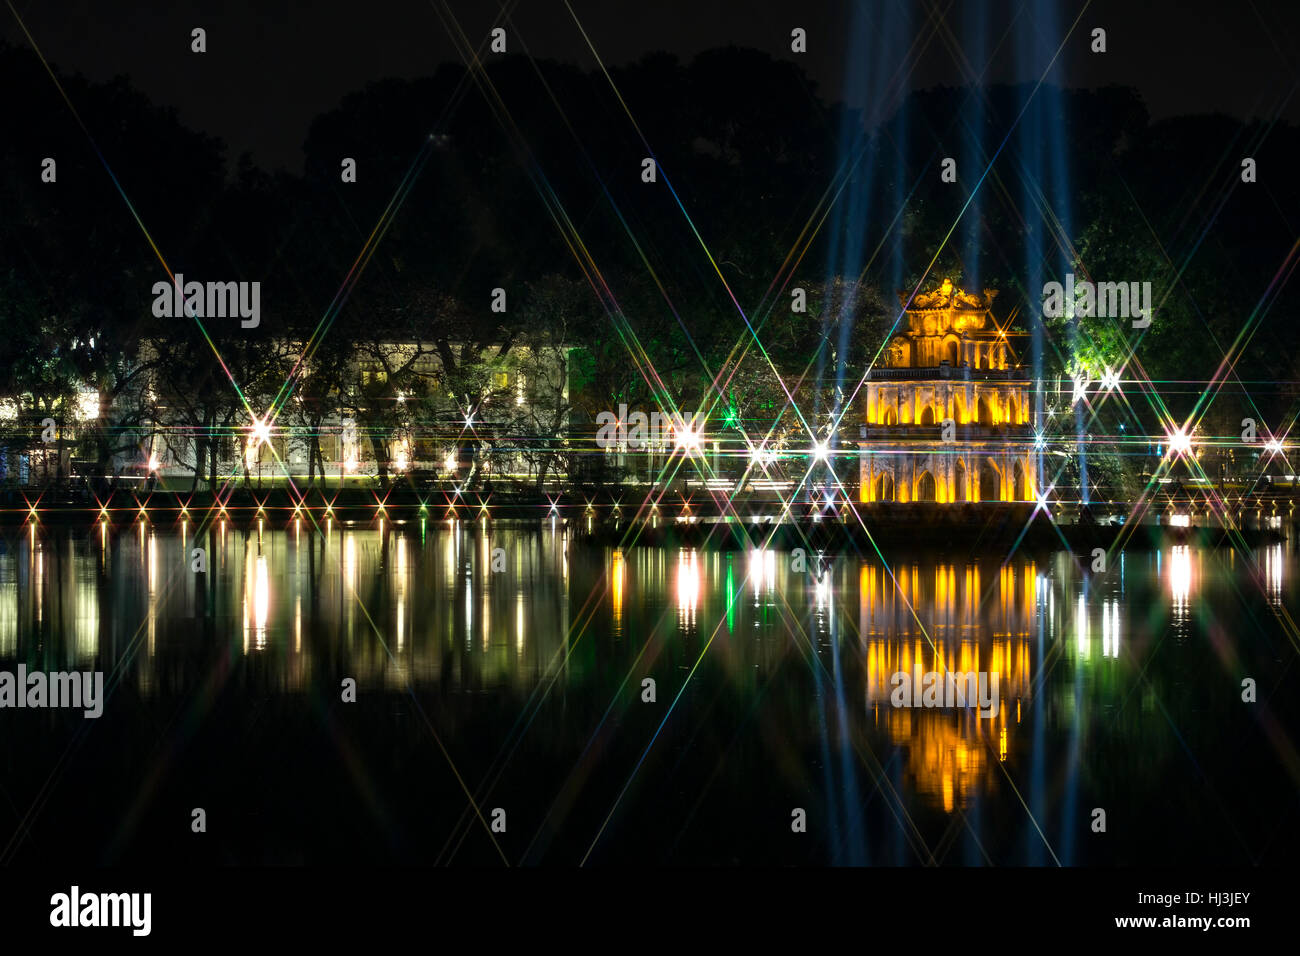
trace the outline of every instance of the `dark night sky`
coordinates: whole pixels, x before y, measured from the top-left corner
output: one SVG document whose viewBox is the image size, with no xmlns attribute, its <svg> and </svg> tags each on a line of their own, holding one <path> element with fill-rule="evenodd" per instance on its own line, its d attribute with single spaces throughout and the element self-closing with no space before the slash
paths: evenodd
<svg viewBox="0 0 1300 956">
<path fill-rule="evenodd" d="M 224 139 L 231 159 L 247 150 L 261 166 L 300 169 L 302 143 L 312 117 L 337 105 L 343 95 L 383 76 L 412 77 L 430 73 L 439 62 L 459 59 L 437 10 L 449 8 L 465 34 L 477 41 L 498 23 L 502 4 L 432 0 L 261 0 L 244 4 L 191 0 L 146 5 L 94 0 L 16 0 L 14 5 L 46 57 L 62 70 L 100 81 L 124 73 L 155 103 L 177 107 L 182 123 Z M 871 17 L 909 18 L 915 60 L 905 67 L 906 44 L 875 41 L 888 75 L 903 68 L 911 89 L 966 83 L 957 48 L 967 50 L 978 20 L 997 52 L 987 59 L 989 83 L 1038 79 L 1015 53 L 1025 37 L 1041 37 L 1041 49 L 1056 48 L 1066 26 L 1087 8 L 1058 65 L 1067 86 L 1133 85 L 1143 94 L 1153 117 L 1218 111 L 1239 117 L 1274 117 L 1300 123 L 1300 1 L 1188 0 L 1153 2 L 1101 0 L 1052 4 L 1059 27 L 1053 35 L 1042 2 L 957 3 L 941 0 L 931 3 L 870 3 Z M 607 65 L 624 64 L 659 49 L 687 58 L 702 50 L 734 43 L 799 60 L 826 99 L 861 105 L 874 92 L 844 89 L 845 68 L 848 36 L 849 4 L 842 0 L 725 2 L 713 0 L 572 0 L 573 9 Z M 512 53 L 525 44 L 533 56 L 566 60 L 591 68 L 595 62 L 563 0 L 507 1 Z M 27 42 L 7 6 L 0 13 L 0 37 L 25 46 Z M 809 30 L 809 54 L 801 57 L 789 53 L 789 33 L 795 25 Z M 1095 25 L 1108 30 L 1109 53 L 1099 57 L 1088 52 L 1088 34 Z M 189 30 L 196 25 L 208 30 L 208 54 L 189 53 Z M 971 65 L 978 71 L 984 64 L 972 54 Z"/>
</svg>

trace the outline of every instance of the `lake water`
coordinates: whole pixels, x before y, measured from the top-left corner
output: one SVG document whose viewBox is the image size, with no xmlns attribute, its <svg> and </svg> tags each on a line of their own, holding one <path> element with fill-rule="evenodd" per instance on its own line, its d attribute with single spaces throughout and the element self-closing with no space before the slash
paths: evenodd
<svg viewBox="0 0 1300 956">
<path fill-rule="evenodd" d="M 103 670 L 108 696 L 99 720 L 68 710 L 0 709 L 0 862 L 547 864 L 1163 864 L 1279 862 L 1300 850 L 1297 651 L 1295 554 L 1291 542 L 1254 551 L 1179 547 L 1111 554 L 1105 574 L 1066 553 L 830 554 L 826 572 L 788 552 L 593 546 L 549 526 L 513 529 L 437 522 L 319 528 L 306 523 L 273 529 L 124 526 L 81 532 L 11 528 L 0 542 L 0 670 Z M 944 670 L 998 673 L 999 713 L 986 719 L 970 709 L 892 706 L 892 674 Z M 206 549 L 207 573 L 192 572 L 193 548 Z M 203 808 L 207 832 L 192 832 L 194 809 Z M 1256 701 L 1243 702 L 1243 679 L 1255 680 Z M 355 680 L 355 702 L 343 700 L 345 679 Z"/>
</svg>

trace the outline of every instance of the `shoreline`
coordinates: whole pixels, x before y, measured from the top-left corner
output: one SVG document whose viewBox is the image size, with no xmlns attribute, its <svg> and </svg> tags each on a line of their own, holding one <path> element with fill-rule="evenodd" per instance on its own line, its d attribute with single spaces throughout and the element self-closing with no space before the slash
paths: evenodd
<svg viewBox="0 0 1300 956">
<path fill-rule="evenodd" d="M 401 527 L 409 523 L 486 522 L 490 526 L 563 527 L 578 540 L 611 546 L 707 546 L 724 550 L 809 547 L 822 551 L 907 545 L 963 550 L 1017 547 L 1039 550 L 1111 548 L 1146 549 L 1171 544 L 1260 546 L 1285 541 L 1292 521 L 1273 528 L 1241 526 L 1231 529 L 1203 524 L 1185 528 L 1149 523 L 1058 523 L 1028 503 L 858 505 L 843 518 L 832 513 L 816 519 L 806 513 L 807 505 L 792 506 L 782 519 L 780 502 L 736 501 L 733 515 L 721 515 L 711 501 L 637 506 L 609 499 L 585 499 L 577 504 L 480 491 L 458 496 L 440 490 L 424 496 L 402 488 L 385 494 L 354 488 L 330 494 L 309 490 L 299 505 L 281 488 L 259 494 L 242 489 L 220 499 L 208 493 L 190 494 L 161 490 L 146 494 L 119 491 L 102 503 L 92 498 L 8 492 L 0 496 L 0 527 L 27 527 L 34 519 L 38 526 L 89 530 L 104 523 L 115 529 L 145 522 L 162 530 L 185 522 L 203 526 L 224 520 L 236 527 L 255 528 L 259 520 L 275 528 L 290 527 L 295 519 L 322 525 Z"/>
</svg>

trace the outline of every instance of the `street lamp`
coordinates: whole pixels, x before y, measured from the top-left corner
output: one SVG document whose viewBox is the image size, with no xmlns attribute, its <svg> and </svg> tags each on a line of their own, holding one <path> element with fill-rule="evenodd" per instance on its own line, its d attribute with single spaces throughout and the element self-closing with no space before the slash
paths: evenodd
<svg viewBox="0 0 1300 956">
<path fill-rule="evenodd" d="M 690 450 L 698 449 L 700 442 L 700 435 L 692 426 L 682 423 L 679 428 L 675 430 L 675 446 Z"/>
<path fill-rule="evenodd" d="M 1167 439 L 1169 450 L 1172 455 L 1189 455 L 1192 448 L 1192 439 L 1190 434 L 1182 428 L 1177 428 L 1169 431 L 1167 435 Z"/>
</svg>

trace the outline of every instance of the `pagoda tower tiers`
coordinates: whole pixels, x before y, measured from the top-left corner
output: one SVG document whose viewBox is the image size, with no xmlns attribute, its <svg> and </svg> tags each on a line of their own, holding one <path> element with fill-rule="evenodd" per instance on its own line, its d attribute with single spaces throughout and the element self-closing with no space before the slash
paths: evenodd
<svg viewBox="0 0 1300 956">
<path fill-rule="evenodd" d="M 1029 373 L 1021 367 L 1010 340 L 1014 334 L 998 326 L 991 309 L 996 290 L 968 295 L 946 278 L 938 289 L 911 298 L 900 293 L 907 326 L 889 341 L 880 362 L 867 373 L 859 447 L 860 467 L 860 502 L 1035 502 L 1039 455 L 1034 446 Z"/>
</svg>

